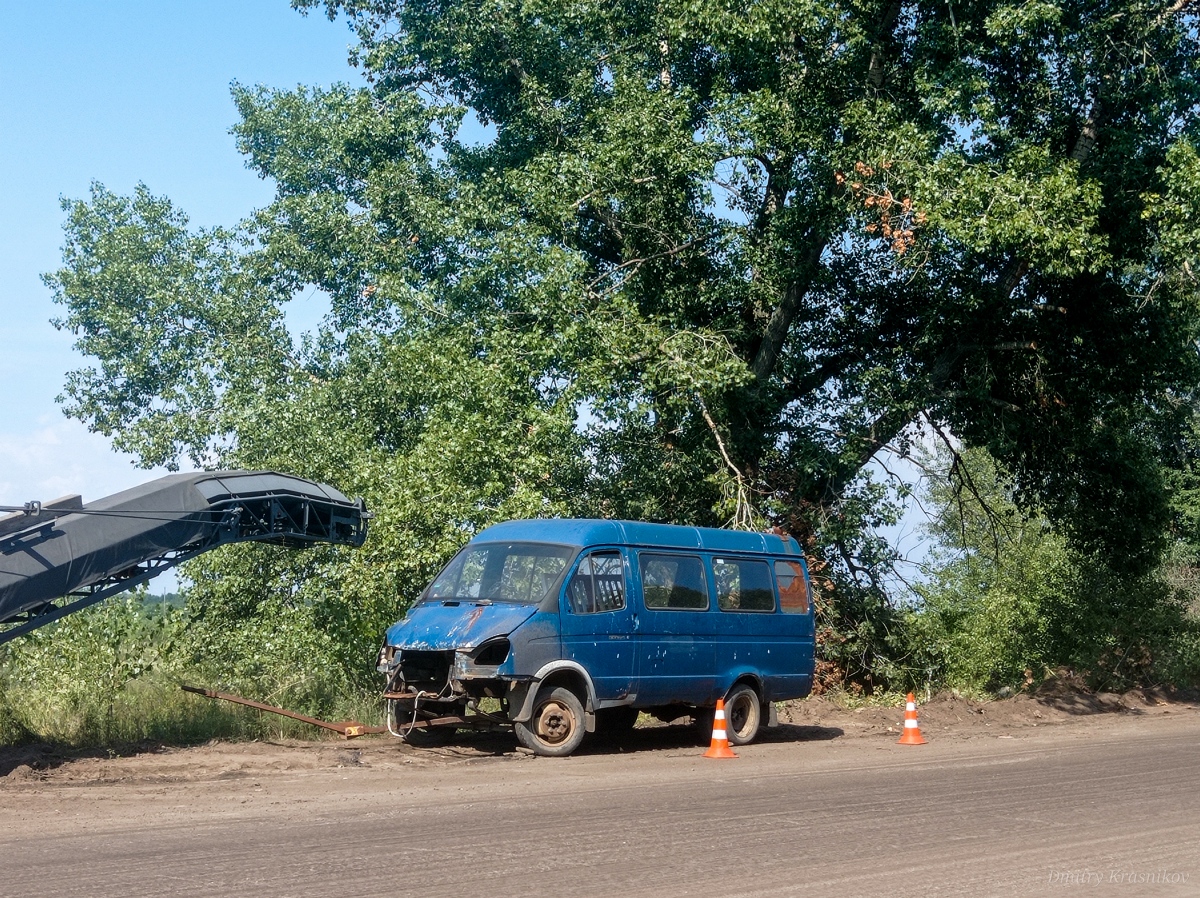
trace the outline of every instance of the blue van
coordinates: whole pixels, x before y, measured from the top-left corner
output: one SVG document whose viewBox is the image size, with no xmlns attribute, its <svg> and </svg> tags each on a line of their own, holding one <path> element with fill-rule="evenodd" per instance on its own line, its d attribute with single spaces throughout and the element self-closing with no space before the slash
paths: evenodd
<svg viewBox="0 0 1200 898">
<path fill-rule="evenodd" d="M 589 732 L 629 729 L 643 710 L 666 721 L 690 714 L 706 729 L 718 699 L 725 699 L 728 739 L 735 745 L 751 741 L 777 701 L 808 695 L 814 669 L 814 621 L 806 563 L 795 539 L 769 534 L 609 520 L 527 520 L 502 523 L 482 531 L 457 554 L 401 620 L 388 629 L 377 667 L 386 676 L 389 729 L 414 744 L 430 744 L 459 727 L 512 727 L 521 743 L 540 756 L 568 756 Z"/>
</svg>

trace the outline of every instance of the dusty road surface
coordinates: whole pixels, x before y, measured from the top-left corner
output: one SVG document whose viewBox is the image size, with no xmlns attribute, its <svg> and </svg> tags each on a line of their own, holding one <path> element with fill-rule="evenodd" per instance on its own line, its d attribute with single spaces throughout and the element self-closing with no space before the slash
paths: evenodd
<svg viewBox="0 0 1200 898">
<path fill-rule="evenodd" d="M 927 746 L 896 746 L 900 710 L 878 709 L 858 713 L 805 704 L 784 715 L 786 723 L 731 761 L 707 761 L 685 726 L 639 729 L 621 744 L 591 747 L 566 760 L 539 759 L 517 751 L 512 737 L 469 737 L 448 749 L 417 751 L 380 736 L 349 743 L 221 744 L 113 758 L 57 759 L 35 748 L 0 756 L 0 896 L 307 896 L 311 895 L 540 896 L 843 896 L 1200 895 L 1200 710 L 1143 698 L 1105 714 L 1098 699 L 1085 708 L 935 702 L 921 718 Z"/>
</svg>

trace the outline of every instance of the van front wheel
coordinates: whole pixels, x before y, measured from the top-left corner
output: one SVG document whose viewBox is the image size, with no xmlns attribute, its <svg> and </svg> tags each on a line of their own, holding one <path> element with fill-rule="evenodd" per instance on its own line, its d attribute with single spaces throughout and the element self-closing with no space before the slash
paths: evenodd
<svg viewBox="0 0 1200 898">
<path fill-rule="evenodd" d="M 565 687 L 541 687 L 536 694 L 531 717 L 528 722 L 514 722 L 514 731 L 522 745 L 539 755 L 551 757 L 562 757 L 571 754 L 581 743 L 585 735 L 584 710 L 581 702 L 575 694 Z"/>
<path fill-rule="evenodd" d="M 725 707 L 727 738 L 731 745 L 742 745 L 751 742 L 758 733 L 762 717 L 762 706 L 756 691 L 749 686 L 743 684 L 735 687 L 729 694 L 725 701 Z"/>
</svg>

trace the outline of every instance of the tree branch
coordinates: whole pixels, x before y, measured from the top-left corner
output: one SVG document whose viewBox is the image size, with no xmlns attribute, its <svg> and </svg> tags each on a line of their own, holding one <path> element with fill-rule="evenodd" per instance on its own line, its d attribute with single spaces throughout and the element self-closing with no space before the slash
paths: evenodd
<svg viewBox="0 0 1200 898">
<path fill-rule="evenodd" d="M 1001 553 L 1000 546 L 1000 530 L 1003 529 L 1006 538 L 1011 536 L 1000 515 L 994 511 L 982 494 L 962 456 L 948 435 L 925 414 L 925 419 L 934 433 L 943 443 L 952 456 L 952 462 L 948 476 L 954 485 L 953 494 L 959 513 L 960 534 L 965 545 L 969 539 L 966 530 L 967 517 L 962 493 L 965 488 L 983 512 L 993 541 L 994 558 L 999 559 Z"/>
<path fill-rule="evenodd" d="M 882 89 L 885 81 L 885 63 L 883 42 L 885 35 L 889 35 L 894 28 L 902 7 L 900 0 L 894 0 L 885 10 L 873 37 L 872 44 L 872 51 L 868 67 L 867 79 L 870 84 L 876 91 Z"/>
<path fill-rule="evenodd" d="M 849 350 L 828 356 L 815 366 L 811 368 L 805 376 L 797 379 L 790 384 L 789 395 L 794 399 L 801 399 L 812 391 L 821 387 L 832 378 L 840 373 L 846 364 L 854 360 L 858 355 L 857 351 Z"/>
<path fill-rule="evenodd" d="M 598 285 L 610 277 L 622 271 L 632 268 L 632 272 L 616 284 L 606 289 L 602 294 L 608 294 L 623 284 L 639 270 L 646 262 L 676 255 L 697 244 L 708 240 L 711 235 L 701 235 L 676 246 L 641 257 L 630 259 L 600 274 L 588 284 L 587 290 L 590 295 Z"/>
<path fill-rule="evenodd" d="M 787 189 L 784 182 L 786 175 L 780 176 L 780 170 L 790 173 L 792 167 L 790 162 L 777 168 L 769 159 L 761 155 L 757 155 L 753 157 L 762 166 L 767 176 L 767 183 L 765 187 L 762 203 L 755 224 L 758 239 L 764 235 L 771 220 L 775 214 L 785 203 Z"/>
<path fill-rule="evenodd" d="M 1160 14 L 1155 21 L 1156 26 L 1160 25 L 1172 16 L 1185 12 L 1192 4 L 1194 0 L 1175 0 L 1175 2 Z"/>
<path fill-rule="evenodd" d="M 826 247 L 827 239 L 816 240 L 804 267 L 803 279 L 797 279 L 788 284 L 780 301 L 772 313 L 752 364 L 752 371 L 757 382 L 762 383 L 772 372 L 802 300 L 812 282 L 813 274 Z M 884 68 L 883 47 L 884 39 L 894 30 L 902 8 L 901 0 L 892 0 L 883 12 L 873 37 L 873 48 L 867 74 L 868 80 L 874 89 L 881 89 L 884 82 Z"/>
<path fill-rule="evenodd" d="M 796 315 L 812 281 L 814 273 L 825 247 L 825 241 L 820 239 L 810 251 L 809 259 L 804 260 L 802 279 L 795 279 L 789 283 L 780 302 L 772 312 L 751 367 L 755 380 L 760 383 L 765 382 L 773 370 Z"/>
<path fill-rule="evenodd" d="M 849 438 L 846 442 L 856 441 L 861 445 L 858 453 L 831 471 L 815 485 L 811 496 L 805 497 L 817 503 L 836 500 L 861 469 L 867 465 L 880 450 L 884 448 L 919 416 L 926 413 L 923 408 L 899 404 L 881 414 L 863 428 L 860 433 Z M 932 367 L 928 389 L 925 395 L 934 396 L 942 393 L 949 381 L 952 368 L 963 352 L 962 346 L 954 346 L 942 353 Z"/>
<path fill-rule="evenodd" d="M 753 530 L 753 509 L 749 497 L 750 489 L 741 470 L 734 464 L 727 450 L 723 439 L 715 422 L 701 397 L 696 396 L 702 416 L 713 435 L 721 455 L 734 477 L 737 485 L 737 493 L 734 516 L 731 523 L 734 529 Z"/>
</svg>

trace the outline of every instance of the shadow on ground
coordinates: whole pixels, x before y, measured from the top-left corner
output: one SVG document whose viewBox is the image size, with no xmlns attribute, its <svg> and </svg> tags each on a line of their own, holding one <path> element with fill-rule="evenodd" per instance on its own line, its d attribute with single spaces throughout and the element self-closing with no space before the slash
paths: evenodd
<svg viewBox="0 0 1200 898">
<path fill-rule="evenodd" d="M 15 772 L 36 774 L 53 770 L 59 767 L 79 760 L 92 759 L 106 760 L 163 751 L 163 746 L 158 743 L 137 743 L 128 745 L 85 748 L 78 748 L 62 744 L 38 742 L 21 745 L 0 747 L 0 780 Z"/>
<path fill-rule="evenodd" d="M 701 752 L 708 747 L 710 740 L 702 737 L 693 724 L 644 725 L 622 733 L 591 733 L 574 754 L 584 756 L 644 751 L 694 749 Z M 465 750 L 474 755 L 499 756 L 529 752 L 520 747 L 512 734 L 503 732 L 484 732 L 474 733 L 461 731 L 440 748 L 454 754 Z M 774 727 L 760 729 L 755 743 L 792 743 L 833 740 L 845 734 L 840 727 L 785 724 Z"/>
<path fill-rule="evenodd" d="M 1144 713 L 1148 710 L 1194 700 L 1193 696 L 1165 687 L 1135 687 L 1123 693 L 1095 691 L 1088 688 L 1082 678 L 1069 671 L 1059 671 L 1055 676 L 1048 678 L 1034 690 L 1033 697 L 1040 704 L 1064 713 L 1074 715 L 1087 715 L 1119 712 Z"/>
<path fill-rule="evenodd" d="M 846 732 L 840 727 L 788 724 L 781 724 L 775 727 L 765 729 L 761 731 L 756 741 L 766 743 L 795 742 L 828 741 L 844 736 Z"/>
</svg>

